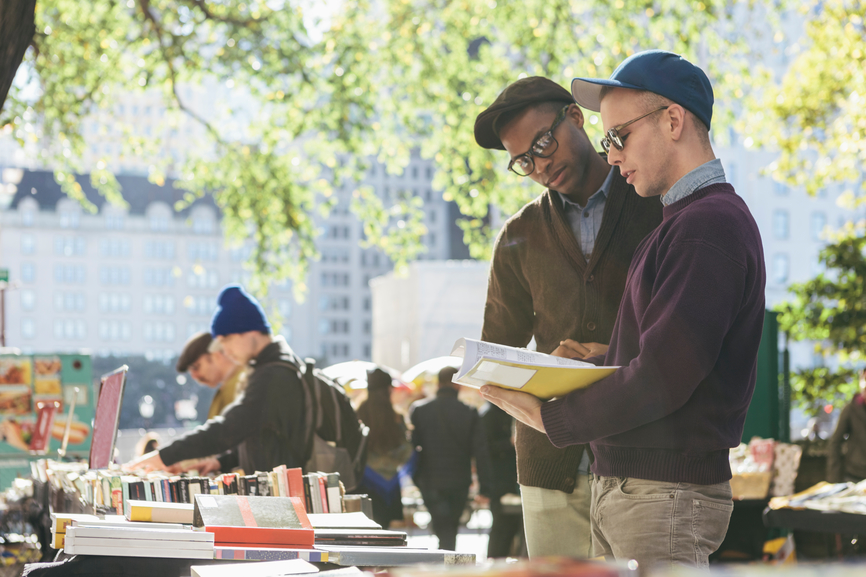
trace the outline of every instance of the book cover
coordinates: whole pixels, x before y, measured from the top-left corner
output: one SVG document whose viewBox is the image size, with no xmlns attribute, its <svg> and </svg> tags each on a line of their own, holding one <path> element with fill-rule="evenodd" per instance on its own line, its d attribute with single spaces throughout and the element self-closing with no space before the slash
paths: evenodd
<svg viewBox="0 0 866 577">
<path fill-rule="evenodd" d="M 214 539 L 213 535 L 200 531 L 194 531 L 190 529 L 156 529 L 137 527 L 103 526 L 72 526 L 67 528 L 67 534 L 77 537 L 124 540 L 155 541 L 161 541 L 168 540 L 180 542 L 187 541 L 213 543 Z"/>
<path fill-rule="evenodd" d="M 329 512 L 332 514 L 338 514 L 342 513 L 342 504 L 339 473 L 328 473 L 326 476 L 326 484 Z"/>
<path fill-rule="evenodd" d="M 188 525 L 177 523 L 160 523 L 150 522 L 130 521 L 124 518 L 118 519 L 97 519 L 93 520 L 80 520 L 76 519 L 72 521 L 71 527 L 110 527 L 133 528 L 152 530 L 158 529 L 179 530 L 188 530 Z"/>
<path fill-rule="evenodd" d="M 290 575 L 318 573 L 318 568 L 303 559 L 293 559 L 291 560 L 267 561 L 250 564 L 244 564 L 242 574 L 251 577 L 278 577 Z M 240 572 L 237 564 L 213 564 L 211 565 L 194 565 L 190 567 L 191 577 L 236 577 Z"/>
<path fill-rule="evenodd" d="M 328 499 L 326 483 L 326 478 L 325 474 L 321 473 L 317 473 L 319 489 L 322 507 L 322 513 L 330 513 Z"/>
<path fill-rule="evenodd" d="M 312 526 L 299 499 L 290 497 L 272 497 L 227 495 L 223 496 L 209 495 L 197 495 L 195 499 L 193 525 L 199 527 L 211 525 L 218 526 L 289 528 L 312 531 Z"/>
<path fill-rule="evenodd" d="M 68 533 L 66 542 L 70 545 L 78 546 L 109 547 L 129 549 L 137 549 L 159 547 L 168 550 L 177 550 L 206 551 L 213 552 L 214 546 L 212 542 L 202 541 L 179 541 L 167 539 L 162 540 L 119 539 L 103 538 L 83 537 L 73 536 Z"/>
<path fill-rule="evenodd" d="M 130 512 L 129 521 L 136 521 L 193 524 L 194 504 L 176 503 L 137 501 L 130 501 L 129 506 Z"/>
<path fill-rule="evenodd" d="M 329 563 L 345 566 L 396 566 L 423 563 L 440 565 L 448 565 L 461 564 L 474 565 L 476 561 L 474 554 L 460 553 L 442 550 L 413 549 L 401 547 L 374 547 L 322 546 L 316 545 L 320 549 L 329 553 Z"/>
<path fill-rule="evenodd" d="M 382 529 L 382 526 L 371 519 L 361 512 L 349 512 L 347 513 L 315 514 L 307 514 L 313 529 Z"/>
<path fill-rule="evenodd" d="M 274 496 L 270 491 L 268 480 L 268 475 L 264 472 L 257 472 L 256 475 L 258 479 L 257 487 L 259 496 Z"/>
<path fill-rule="evenodd" d="M 165 549 L 160 546 L 155 546 L 151 548 L 121 548 L 101 546 L 74 546 L 70 547 L 68 544 L 64 548 L 64 552 L 71 555 L 94 555 L 107 556 L 157 558 L 202 559 L 213 559 L 213 550 L 169 550 Z"/>
<path fill-rule="evenodd" d="M 52 513 L 51 516 L 52 523 L 51 532 L 57 534 L 57 533 L 64 534 L 66 531 L 67 527 L 71 526 L 74 520 L 85 520 L 98 521 L 100 518 L 94 515 L 84 514 L 60 513 Z"/>
<path fill-rule="evenodd" d="M 305 502 L 305 498 L 303 473 L 301 468 L 291 468 L 286 470 L 286 473 L 288 485 L 288 496 L 300 498 L 302 502 Z"/>
<path fill-rule="evenodd" d="M 214 559 L 238 560 L 274 561 L 278 560 L 301 559 L 313 563 L 328 563 L 328 552 L 320 551 L 312 549 L 251 547 L 236 545 L 234 546 L 214 546 Z"/>
<path fill-rule="evenodd" d="M 280 545 L 292 548 L 313 548 L 315 538 L 313 529 L 281 528 L 250 526 L 231 526 L 205 525 L 203 530 L 214 535 L 214 544 L 225 544 L 230 543 L 234 544 L 263 545 Z"/>
<path fill-rule="evenodd" d="M 455 344 L 450 355 L 464 358 L 463 363 L 452 381 L 475 389 L 487 384 L 507 388 L 516 389 L 533 395 L 541 399 L 548 399 L 564 395 L 574 390 L 588 386 L 616 371 L 619 367 L 599 367 L 581 361 L 553 356 L 538 352 L 465 338 L 461 338 Z"/>
</svg>

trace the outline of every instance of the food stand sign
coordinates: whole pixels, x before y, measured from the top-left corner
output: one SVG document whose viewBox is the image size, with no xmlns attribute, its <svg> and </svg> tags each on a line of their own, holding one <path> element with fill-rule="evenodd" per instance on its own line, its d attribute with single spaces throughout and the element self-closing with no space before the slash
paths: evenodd
<svg viewBox="0 0 866 577">
<path fill-rule="evenodd" d="M 9 278 L 9 269 L 7 268 L 0 268 L 0 282 L 8 282 Z"/>
</svg>

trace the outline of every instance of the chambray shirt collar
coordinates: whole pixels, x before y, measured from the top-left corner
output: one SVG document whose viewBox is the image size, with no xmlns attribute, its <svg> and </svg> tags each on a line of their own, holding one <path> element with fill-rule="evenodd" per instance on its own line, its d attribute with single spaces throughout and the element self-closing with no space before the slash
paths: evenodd
<svg viewBox="0 0 866 577">
<path fill-rule="evenodd" d="M 599 190 L 590 197 L 587 201 L 587 207 L 596 202 L 603 199 L 605 200 L 609 194 L 612 185 L 614 169 L 612 167 Z M 568 196 L 557 191 L 562 201 L 564 207 L 568 207 L 570 205 L 580 210 L 584 208 L 578 203 L 571 200 Z"/>
<path fill-rule="evenodd" d="M 692 170 L 675 183 L 667 193 L 661 196 L 661 201 L 664 206 L 668 206 L 688 196 L 697 190 L 713 184 L 726 183 L 725 173 L 720 159 L 714 159 Z"/>
</svg>

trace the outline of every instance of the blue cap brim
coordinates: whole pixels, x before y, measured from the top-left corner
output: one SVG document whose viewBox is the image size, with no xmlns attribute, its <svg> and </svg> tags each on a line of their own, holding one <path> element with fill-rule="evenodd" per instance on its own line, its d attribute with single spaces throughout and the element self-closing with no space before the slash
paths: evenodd
<svg viewBox="0 0 866 577">
<path fill-rule="evenodd" d="M 606 79 L 578 78 L 574 78 L 571 85 L 572 94 L 576 102 L 582 107 L 591 111 L 600 112 L 600 93 L 604 87 L 612 87 L 642 90 L 640 87 L 616 80 Z"/>
</svg>

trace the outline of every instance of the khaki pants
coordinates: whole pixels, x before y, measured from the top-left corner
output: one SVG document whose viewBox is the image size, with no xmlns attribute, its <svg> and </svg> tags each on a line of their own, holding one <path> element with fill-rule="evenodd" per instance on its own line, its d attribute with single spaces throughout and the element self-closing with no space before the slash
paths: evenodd
<svg viewBox="0 0 866 577">
<path fill-rule="evenodd" d="M 594 555 L 617 560 L 635 559 L 641 568 L 660 567 L 666 568 L 676 565 L 708 567 L 708 555 L 717 550 L 725 537 L 733 507 L 729 482 L 710 485 L 662 482 L 620 477 L 593 477 L 591 481 L 592 489 L 592 506 L 591 511 Z"/>
<path fill-rule="evenodd" d="M 535 487 L 521 486 L 524 524 L 527 548 L 530 558 L 550 556 L 568 556 L 578 558 L 590 557 L 591 547 L 590 518 L 590 494 L 589 475 L 578 475 L 573 493 Z"/>
</svg>

